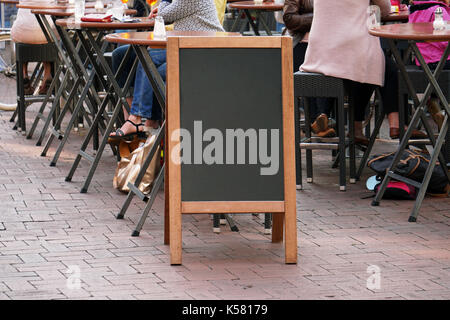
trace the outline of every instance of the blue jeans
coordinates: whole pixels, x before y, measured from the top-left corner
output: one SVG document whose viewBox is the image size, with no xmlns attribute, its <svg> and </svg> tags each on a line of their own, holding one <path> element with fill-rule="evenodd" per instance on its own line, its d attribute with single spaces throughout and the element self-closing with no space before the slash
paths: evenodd
<svg viewBox="0 0 450 320">
<path fill-rule="evenodd" d="M 139 63 L 136 73 L 133 100 L 130 113 L 136 116 L 140 116 L 148 119 L 157 120 L 161 120 L 161 108 L 154 94 L 153 89 L 141 64 Z M 149 49 L 150 56 L 163 80 L 166 81 L 166 50 L 158 49 Z M 154 104 L 156 108 L 152 108 Z"/>
<path fill-rule="evenodd" d="M 130 46 L 128 45 L 122 45 L 114 50 L 112 54 L 112 69 L 115 74 L 119 68 L 122 61 L 127 51 Z M 120 87 L 123 88 L 125 85 L 126 80 L 131 69 L 136 56 L 135 52 L 132 48 L 130 57 L 125 63 L 125 71 L 118 75 L 117 79 L 116 79 Z M 134 87 L 134 77 L 131 81 L 131 87 Z"/>
<path fill-rule="evenodd" d="M 157 120 L 161 120 L 161 109 L 157 100 L 154 94 L 153 89 L 146 75 L 141 63 L 139 63 L 137 68 L 133 86 L 134 86 L 133 100 L 130 112 L 133 115 L 142 117 L 148 119 Z M 159 73 L 164 81 L 166 80 L 166 50 L 156 49 L 149 49 L 150 56 L 158 70 Z M 114 72 L 116 72 L 129 46 L 128 45 L 122 46 L 114 50 L 112 56 L 112 64 Z M 124 72 L 119 75 L 117 80 L 120 86 L 123 87 L 129 72 Z M 125 70 L 130 70 L 136 55 L 133 50 L 133 52 L 127 62 Z M 156 108 L 152 108 L 154 104 Z"/>
</svg>

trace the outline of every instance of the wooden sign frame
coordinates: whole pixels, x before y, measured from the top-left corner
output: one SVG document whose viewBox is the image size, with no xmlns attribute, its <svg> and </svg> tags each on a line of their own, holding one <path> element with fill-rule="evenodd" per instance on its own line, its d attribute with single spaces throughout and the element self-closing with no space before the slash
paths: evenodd
<svg viewBox="0 0 450 320">
<path fill-rule="evenodd" d="M 272 242 L 282 242 L 284 234 L 285 248 L 285 263 L 290 264 L 297 263 L 297 242 L 295 164 L 294 112 L 292 39 L 288 37 L 168 37 L 167 50 L 167 108 L 166 119 L 167 123 L 166 156 L 166 195 L 165 244 L 170 243 L 170 264 L 179 265 L 182 261 L 182 214 L 213 213 L 259 213 L 264 212 L 273 214 Z M 277 48 L 281 49 L 282 87 L 283 154 L 284 168 L 284 201 L 217 201 L 181 202 L 181 165 L 171 160 L 172 151 L 179 143 L 180 137 L 174 136 L 176 130 L 180 128 L 180 71 L 179 60 L 180 50 L 186 48 Z"/>
</svg>

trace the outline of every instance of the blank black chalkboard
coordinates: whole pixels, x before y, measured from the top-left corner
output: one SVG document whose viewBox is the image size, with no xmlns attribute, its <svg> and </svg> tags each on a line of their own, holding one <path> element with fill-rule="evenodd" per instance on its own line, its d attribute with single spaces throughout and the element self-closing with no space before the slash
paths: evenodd
<svg viewBox="0 0 450 320">
<path fill-rule="evenodd" d="M 278 171 L 275 175 L 261 175 L 261 164 L 248 164 L 250 155 L 246 154 L 246 164 L 237 164 L 236 158 L 233 164 L 206 164 L 201 160 L 202 164 L 181 164 L 181 201 L 283 201 L 285 196 L 284 187 L 283 143 L 282 72 L 281 48 L 188 48 L 179 50 L 179 60 L 180 108 L 180 127 L 194 134 L 194 121 L 201 121 L 202 131 L 212 128 L 218 129 L 223 135 L 226 146 L 226 129 L 255 129 L 258 134 L 260 129 L 266 129 L 270 138 L 271 130 L 279 130 Z M 191 158 L 194 159 L 194 139 L 198 139 L 199 135 L 191 137 Z M 210 142 L 203 142 L 201 147 L 205 148 Z M 227 151 L 225 146 L 223 150 L 225 161 Z M 250 150 L 247 144 L 245 150 Z"/>
</svg>

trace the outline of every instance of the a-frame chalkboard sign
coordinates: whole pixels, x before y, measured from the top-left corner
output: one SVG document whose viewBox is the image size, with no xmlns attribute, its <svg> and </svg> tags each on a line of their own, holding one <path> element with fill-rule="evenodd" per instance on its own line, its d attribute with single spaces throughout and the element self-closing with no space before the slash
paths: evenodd
<svg viewBox="0 0 450 320">
<path fill-rule="evenodd" d="M 169 37 L 167 49 L 167 146 L 166 203 L 169 215 L 166 230 L 170 246 L 171 264 L 182 264 L 182 214 L 207 213 L 273 213 L 272 242 L 285 241 L 285 263 L 297 263 L 297 255 L 294 114 L 292 58 L 292 40 L 288 37 L 219 37 Z"/>
</svg>

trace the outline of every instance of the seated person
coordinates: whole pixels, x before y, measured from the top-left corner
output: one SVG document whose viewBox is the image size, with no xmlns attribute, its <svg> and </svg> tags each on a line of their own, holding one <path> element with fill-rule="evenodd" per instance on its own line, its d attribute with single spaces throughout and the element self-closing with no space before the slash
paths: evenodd
<svg viewBox="0 0 450 320">
<path fill-rule="evenodd" d="M 11 37 L 13 41 L 17 43 L 36 44 L 46 44 L 47 40 L 42 31 L 34 14 L 32 14 L 30 9 L 19 8 L 18 10 L 16 19 L 11 29 Z M 42 95 L 46 94 L 50 86 L 52 80 L 51 65 L 49 62 L 44 62 L 44 72 L 42 81 L 38 93 Z M 35 90 L 32 86 L 31 82 L 28 76 L 28 64 L 26 62 L 21 66 L 17 66 L 17 72 L 23 72 L 24 86 L 24 91 L 25 95 L 29 95 L 33 94 Z M 27 3 L 32 2 L 44 2 L 41 0 L 26 0 Z"/>
<path fill-rule="evenodd" d="M 433 22 L 435 12 L 438 7 L 441 7 L 443 12 L 443 20 L 446 21 L 450 20 L 450 9 L 449 4 L 450 0 L 438 0 L 434 1 L 428 0 L 430 1 L 413 1 L 410 9 L 409 22 L 413 23 L 428 22 Z M 439 62 L 447 46 L 448 42 L 429 42 L 417 43 L 417 46 L 425 61 L 432 70 L 436 69 Z M 428 110 L 432 116 L 433 120 L 438 124 L 439 131 L 442 126 L 444 119 L 444 112 L 440 106 L 440 102 L 435 93 L 433 93 L 428 103 Z M 450 70 L 450 56 L 444 66 L 444 70 Z M 416 63 L 419 67 L 420 65 L 416 59 Z"/>
<path fill-rule="evenodd" d="M 172 2 L 171 0 L 163 0 L 158 7 L 152 10 L 150 17 L 155 17 L 157 14 L 163 17 L 165 23 L 173 23 L 175 31 L 214 31 L 223 32 L 224 30 L 219 21 L 215 5 L 213 0 L 177 0 Z M 146 119 L 145 127 L 158 128 L 158 122 L 161 118 L 161 111 L 159 106 L 154 104 L 155 100 L 152 86 L 149 81 L 141 64 L 139 64 L 136 73 L 134 84 L 134 90 L 130 113 L 128 119 L 120 129 L 110 135 L 110 140 L 127 139 L 136 135 L 143 131 L 142 118 Z M 166 50 L 161 50 L 149 49 L 149 53 L 164 81 L 166 74 Z M 129 46 L 122 46 L 113 51 L 113 67 L 116 71 Z M 125 77 L 123 74 L 118 84 L 123 86 Z M 130 65 L 130 69 L 135 56 L 133 53 L 133 57 L 127 61 Z"/>
<path fill-rule="evenodd" d="M 390 13 L 390 0 L 360 0 L 356 2 L 351 0 L 342 0 L 333 3 L 333 15 L 330 15 L 329 2 L 314 0 L 314 16 L 309 37 L 309 42 L 304 61 L 300 68 L 302 71 L 320 73 L 330 76 L 345 79 L 349 90 L 349 99 L 354 102 L 355 112 L 355 143 L 368 145 L 368 141 L 362 131 L 366 107 L 376 87 L 382 87 L 385 83 L 385 77 L 391 81 L 393 85 L 385 85 L 382 91 L 385 112 L 388 116 L 391 138 L 398 138 L 399 134 L 398 105 L 396 92 L 397 88 L 396 78 L 397 74 L 395 66 L 389 61 L 387 63 L 378 38 L 372 36 L 368 33 L 366 23 L 367 16 L 366 12 L 369 5 L 374 4 L 380 7 L 382 17 Z M 414 129 L 413 138 L 424 138 L 427 136 L 422 132 Z M 388 69 L 385 75 L 386 66 Z"/>
<path fill-rule="evenodd" d="M 283 14 L 283 20 L 287 30 L 293 39 L 293 48 L 294 72 L 298 71 L 300 66 L 304 61 L 308 44 L 307 40 L 311 26 L 313 15 L 313 0 L 286 0 L 284 5 Z M 312 123 L 311 128 L 313 132 L 320 137 L 331 137 L 336 135 L 335 130 L 329 126 L 329 122 L 328 117 L 333 104 L 333 99 L 329 98 L 310 98 L 308 100 Z"/>
</svg>

